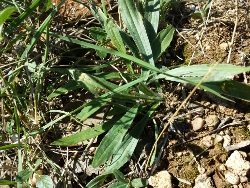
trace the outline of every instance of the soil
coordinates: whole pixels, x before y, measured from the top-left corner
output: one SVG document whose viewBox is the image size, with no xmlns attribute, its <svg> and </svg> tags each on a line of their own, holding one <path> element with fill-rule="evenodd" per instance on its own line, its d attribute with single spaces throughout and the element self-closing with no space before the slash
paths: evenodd
<svg viewBox="0 0 250 188">
<path fill-rule="evenodd" d="M 226 139 L 229 139 L 230 145 L 250 140 L 250 102 L 230 98 L 233 102 L 219 98 L 199 88 L 178 115 L 158 143 L 158 151 L 156 155 L 159 159 L 154 167 L 150 167 L 144 172 L 145 165 L 154 141 L 154 133 L 152 129 L 152 121 L 148 124 L 137 147 L 134 155 L 129 163 L 121 169 L 128 179 L 136 177 L 148 177 L 158 172 L 166 170 L 171 174 L 173 187 L 194 187 L 197 176 L 204 173 L 211 178 L 215 188 L 228 187 L 236 187 L 225 180 L 224 172 L 220 167 L 225 163 L 232 152 L 225 149 Z M 206 1 L 176 1 L 166 13 L 166 22 L 162 25 L 171 24 L 176 28 L 174 39 L 159 63 L 167 67 L 184 64 L 188 65 L 220 62 L 243 66 L 247 66 L 249 62 L 250 46 L 250 4 L 249 0 L 236 2 L 237 1 L 222 1 L 214 0 L 211 5 L 206 17 L 194 15 L 194 11 L 205 6 Z M 34 160 L 37 151 L 42 151 L 42 155 L 47 157 L 57 165 L 63 172 L 59 175 L 44 165 L 43 173 L 52 176 L 58 187 L 63 187 L 62 179 L 67 183 L 67 187 L 83 187 L 92 179 L 103 172 L 103 167 L 92 169 L 91 164 L 96 148 L 100 142 L 101 137 L 83 142 L 66 148 L 60 148 L 49 146 L 50 143 L 64 136 L 70 135 L 79 131 L 98 124 L 105 113 L 105 109 L 102 109 L 89 119 L 84 122 L 84 126 L 69 118 L 59 122 L 58 126 L 52 128 L 35 141 L 31 140 L 30 142 L 44 144 L 45 150 L 34 144 L 35 152 L 31 155 Z M 87 8 L 71 0 L 67 0 L 54 20 L 54 26 L 61 33 L 75 35 L 76 39 L 86 38 L 87 33 L 86 26 L 98 26 L 98 22 L 93 18 Z M 192 89 L 192 87 L 163 81 L 161 83 L 166 101 L 160 107 L 154 118 L 162 130 L 170 117 Z M 40 107 L 46 111 L 53 109 L 60 109 L 68 112 L 86 102 L 91 100 L 95 97 L 83 90 L 78 90 L 61 96 L 50 101 L 51 107 L 45 102 Z M 59 59 L 51 67 L 71 66 L 73 61 L 79 60 L 82 51 L 74 51 L 74 57 L 69 54 L 61 55 L 64 50 L 76 47 L 65 43 L 58 45 L 55 40 L 55 47 L 52 51 L 53 55 Z M 14 151 L 10 152 L 4 151 L 3 156 L 5 156 L 1 163 L 5 170 L 1 170 L 1 178 L 5 179 L 12 178 L 16 170 L 16 166 L 10 161 L 14 159 Z M 116 1 L 105 1 L 107 9 L 118 21 L 117 14 Z M 246 84 L 250 84 L 250 73 L 245 73 L 232 78 Z M 91 66 L 95 66 L 95 61 L 102 61 L 94 55 L 91 51 L 87 57 Z M 51 73 L 47 86 L 56 81 L 61 74 Z M 194 130 L 193 123 L 196 118 L 202 118 L 200 129 Z M 239 183 L 237 187 L 250 187 L 250 178 L 248 174 L 246 182 Z M 246 146 L 238 149 L 247 153 L 247 160 L 250 161 L 250 148 Z M 60 0 L 53 0 L 53 5 L 57 6 Z M 57 117 L 46 117 L 48 121 Z M 64 83 L 62 82 L 56 84 L 57 88 Z M 100 1 L 94 1 L 100 6 Z M 237 24 L 236 30 L 234 31 L 235 24 Z M 102 187 L 107 187 L 108 183 Z"/>
</svg>

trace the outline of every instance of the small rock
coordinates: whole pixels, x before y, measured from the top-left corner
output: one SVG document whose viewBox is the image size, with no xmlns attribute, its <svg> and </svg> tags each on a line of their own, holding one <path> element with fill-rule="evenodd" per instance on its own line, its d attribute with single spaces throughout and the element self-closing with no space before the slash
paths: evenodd
<svg viewBox="0 0 250 188">
<path fill-rule="evenodd" d="M 219 166 L 219 170 L 222 171 L 226 171 L 226 168 L 224 164 L 222 164 Z"/>
<path fill-rule="evenodd" d="M 194 131 L 200 130 L 204 125 L 205 122 L 204 121 L 201 117 L 198 117 L 194 119 L 191 123 L 192 126 Z"/>
<path fill-rule="evenodd" d="M 195 186 L 192 188 L 214 188 L 214 186 L 211 178 L 206 175 L 207 174 L 201 174 L 203 175 L 199 175 L 195 180 Z"/>
<path fill-rule="evenodd" d="M 213 127 L 219 124 L 220 121 L 218 117 L 216 116 L 218 115 L 208 115 L 205 120 L 207 126 L 212 126 Z"/>
<path fill-rule="evenodd" d="M 224 149 L 225 147 L 230 145 L 231 141 L 231 139 L 229 135 L 224 135 L 226 136 L 223 136 L 224 141 L 223 144 Z"/>
<path fill-rule="evenodd" d="M 228 159 L 225 164 L 228 168 L 238 175 L 243 177 L 247 175 L 247 173 L 250 169 L 250 162 L 246 160 L 247 154 L 244 152 L 240 152 L 236 150 L 236 151 L 233 152 Z"/>
<path fill-rule="evenodd" d="M 237 185 L 240 183 L 240 179 L 239 176 L 230 171 L 226 171 L 224 174 L 225 178 L 230 184 Z"/>
<path fill-rule="evenodd" d="M 209 135 L 205 137 L 202 139 L 202 144 L 207 147 L 209 148 L 213 146 L 214 145 L 214 141 L 212 137 L 212 136 Z"/>
<path fill-rule="evenodd" d="M 248 182 L 248 178 L 245 176 L 239 176 L 241 184 L 242 183 Z"/>
<path fill-rule="evenodd" d="M 229 47 L 230 47 L 232 43 L 230 42 L 226 42 L 222 43 L 219 45 L 220 49 L 225 50 L 229 49 Z"/>
<path fill-rule="evenodd" d="M 155 188 L 173 188 L 172 183 L 172 178 L 170 174 L 169 175 L 168 171 L 164 170 L 165 171 L 161 171 L 154 175 L 155 176 L 150 176 L 149 181 L 149 185 L 153 186 Z"/>
<path fill-rule="evenodd" d="M 223 138 L 223 136 L 217 134 L 214 139 L 214 144 L 216 144 L 222 142 Z"/>
</svg>

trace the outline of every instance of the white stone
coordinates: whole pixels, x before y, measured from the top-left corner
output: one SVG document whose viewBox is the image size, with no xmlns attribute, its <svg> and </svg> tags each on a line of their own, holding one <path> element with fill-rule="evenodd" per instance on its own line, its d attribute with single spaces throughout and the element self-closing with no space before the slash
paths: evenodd
<svg viewBox="0 0 250 188">
<path fill-rule="evenodd" d="M 238 175 L 243 177 L 247 175 L 247 173 L 250 169 L 250 162 L 246 160 L 245 161 L 246 156 L 247 156 L 245 152 L 240 152 L 236 150 L 236 151 L 233 152 L 228 159 L 225 164 L 227 167 L 228 168 Z"/>
<path fill-rule="evenodd" d="M 223 136 L 217 134 L 214 139 L 214 144 L 216 144 L 222 142 L 223 138 Z"/>
<path fill-rule="evenodd" d="M 172 183 L 172 178 L 170 174 L 169 175 L 168 171 L 164 170 L 165 171 L 161 171 L 154 175 L 155 176 L 150 176 L 149 181 L 149 185 L 153 186 L 155 188 L 161 187 L 162 188 L 173 188 Z"/>
<path fill-rule="evenodd" d="M 202 139 L 202 144 L 207 147 L 209 148 L 213 146 L 214 144 L 214 138 L 213 140 L 212 136 L 209 135 L 205 137 Z"/>
<path fill-rule="evenodd" d="M 194 119 L 191 123 L 192 126 L 194 131 L 200 130 L 204 125 L 205 121 L 200 117 L 198 117 Z"/>
<path fill-rule="evenodd" d="M 217 125 L 220 121 L 218 117 L 216 116 L 218 115 L 208 115 L 205 120 L 207 126 L 209 126 L 213 127 Z"/>
<path fill-rule="evenodd" d="M 248 178 L 245 176 L 239 176 L 241 184 L 242 183 L 248 182 Z"/>
<path fill-rule="evenodd" d="M 233 173 L 234 172 L 228 171 L 227 170 L 224 174 L 225 178 L 230 184 L 237 185 L 240 183 L 240 179 L 238 175 Z"/>
<path fill-rule="evenodd" d="M 192 188 L 214 188 L 214 186 L 211 178 L 206 175 L 207 174 L 201 174 L 203 175 L 199 175 L 195 180 L 195 186 Z"/>
<path fill-rule="evenodd" d="M 224 142 L 223 143 L 223 147 L 229 146 L 231 143 L 231 139 L 229 135 L 225 135 L 224 137 L 223 135 Z"/>
</svg>

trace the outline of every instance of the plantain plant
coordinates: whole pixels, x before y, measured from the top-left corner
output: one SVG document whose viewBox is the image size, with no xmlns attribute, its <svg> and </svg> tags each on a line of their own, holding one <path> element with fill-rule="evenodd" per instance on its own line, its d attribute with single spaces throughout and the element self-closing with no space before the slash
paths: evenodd
<svg viewBox="0 0 250 188">
<path fill-rule="evenodd" d="M 202 81 L 200 87 L 224 99 L 229 100 L 228 96 L 250 101 L 249 86 L 230 79 L 235 75 L 245 72 L 250 71 L 250 67 L 243 67 L 227 64 L 220 64 L 216 66 L 208 64 L 174 67 L 158 68 L 158 61 L 169 46 L 173 38 L 175 28 L 170 25 L 160 30 L 159 28 L 160 21 L 164 20 L 164 10 L 172 0 L 136 0 L 118 0 L 118 9 L 122 19 L 117 23 L 107 12 L 104 5 L 100 8 L 96 6 L 93 1 L 89 1 L 89 7 L 93 15 L 99 22 L 101 27 L 88 28 L 91 36 L 95 39 L 96 43 L 87 42 L 67 36 L 63 36 L 56 33 L 50 32 L 49 23 L 65 0 L 60 3 L 36 29 L 31 29 L 23 23 L 38 6 L 42 1 L 36 0 L 23 12 L 4 29 L 3 35 L 9 36 L 17 27 L 22 26 L 26 29 L 11 40 L 10 45 L 0 51 L 2 55 L 17 41 L 28 34 L 25 48 L 18 58 L 18 67 L 14 74 L 9 75 L 8 83 L 0 92 L 5 98 L 5 103 L 13 107 L 13 117 L 17 126 L 19 140 L 18 145 L 14 144 L 4 147 L 11 148 L 18 148 L 18 160 L 22 160 L 21 148 L 29 144 L 20 145 L 20 133 L 22 129 L 27 136 L 34 136 L 44 132 L 50 127 L 69 115 L 80 121 L 84 121 L 96 112 L 106 106 L 112 107 L 106 114 L 108 120 L 81 132 L 57 140 L 50 144 L 57 146 L 68 146 L 105 134 L 96 151 L 92 164 L 93 168 L 105 164 L 105 172 L 88 183 L 86 187 L 99 187 L 109 175 L 113 175 L 117 181 L 108 187 L 142 187 L 147 185 L 147 179 L 137 178 L 130 181 L 118 170 L 129 161 L 135 150 L 145 126 L 149 121 L 161 103 L 165 101 L 158 81 L 165 80 L 197 86 Z M 47 98 L 49 100 L 62 94 L 81 88 L 93 94 L 95 98 L 70 112 L 63 115 L 39 128 L 24 128 L 20 126 L 26 122 L 20 115 L 20 111 L 26 111 L 28 106 L 16 91 L 14 78 L 22 75 L 21 69 L 28 55 L 36 44 L 43 33 L 46 34 L 46 44 L 48 44 L 51 37 L 79 45 L 85 49 L 94 50 L 99 57 L 105 59 L 105 63 L 94 67 L 82 68 L 55 68 L 45 67 L 48 59 L 49 45 L 47 45 L 41 65 L 35 65 L 32 61 L 25 65 L 33 74 L 31 85 L 37 85 L 35 91 L 39 91 L 34 96 L 34 106 L 36 107 L 41 98 L 41 81 L 45 71 L 58 71 L 70 75 L 72 79 L 63 86 L 51 92 Z M 30 165 L 30 170 L 22 170 L 22 163 L 19 163 L 18 184 L 24 183 L 37 168 L 40 161 L 35 165 Z M 112 67 L 117 71 L 100 72 L 108 67 Z M 126 72 L 120 72 L 117 67 L 126 66 Z M 14 95 L 6 94 L 6 90 L 11 90 Z M 35 76 L 39 71 L 43 72 L 42 76 Z M 30 88 L 26 88 L 25 94 L 29 94 Z M 114 78 L 120 82 L 113 82 Z M 155 160 L 153 156 L 151 163 Z M 108 53 L 110 58 L 106 58 Z M 49 179 L 45 175 L 45 180 Z"/>
<path fill-rule="evenodd" d="M 50 98 L 57 96 L 62 92 L 66 92 L 75 85 L 78 85 L 74 88 L 84 88 L 98 97 L 76 110 L 81 110 L 75 117 L 81 121 L 86 119 L 105 105 L 112 105 L 113 111 L 117 111 L 119 116 L 113 116 L 113 119 L 89 129 L 55 141 L 51 145 L 66 146 L 80 142 L 97 136 L 101 134 L 106 133 L 98 147 L 93 160 L 92 166 L 97 167 L 103 164 L 106 164 L 105 172 L 91 181 L 86 187 L 99 187 L 104 181 L 109 174 L 113 174 L 118 181 L 108 187 L 138 187 L 147 185 L 147 179 L 135 179 L 131 181 L 126 180 L 124 176 L 119 170 L 131 157 L 139 140 L 145 126 L 163 99 L 158 81 L 164 79 L 171 81 L 191 84 L 195 86 L 210 70 L 212 66 L 208 64 L 198 65 L 184 66 L 177 68 L 167 68 L 161 69 L 157 68 L 157 61 L 169 46 L 173 38 L 175 29 L 170 25 L 160 31 L 158 30 L 161 7 L 162 5 L 166 6 L 166 1 L 155 0 L 137 1 L 137 5 L 133 0 L 118 0 L 118 7 L 122 20 L 121 27 L 119 27 L 111 16 L 104 14 L 102 10 L 95 6 L 91 6 L 91 10 L 96 19 L 100 22 L 102 29 L 106 35 L 106 40 L 112 43 L 116 50 L 112 50 L 102 45 L 92 44 L 52 33 L 50 35 L 65 41 L 74 43 L 80 45 L 84 48 L 94 49 L 99 52 L 113 55 L 114 61 L 107 62 L 106 66 L 112 65 L 113 66 L 122 62 L 127 66 L 127 73 L 120 72 L 90 73 L 86 70 L 82 69 L 72 69 L 68 70 L 73 79 L 72 83 L 69 83 L 53 92 L 49 97 Z M 232 75 L 239 74 L 250 70 L 250 67 L 243 67 L 226 64 L 218 64 L 209 75 L 202 83 L 200 87 L 218 96 L 228 100 L 227 96 L 231 96 L 245 100 L 250 100 L 248 85 L 231 80 Z M 124 84 L 120 86 L 110 81 L 112 78 L 119 78 Z M 136 74 L 134 68 L 134 63 L 141 68 L 141 72 Z M 150 84 L 157 85 L 158 91 L 151 91 Z M 95 70 L 103 68 L 99 66 Z"/>
</svg>

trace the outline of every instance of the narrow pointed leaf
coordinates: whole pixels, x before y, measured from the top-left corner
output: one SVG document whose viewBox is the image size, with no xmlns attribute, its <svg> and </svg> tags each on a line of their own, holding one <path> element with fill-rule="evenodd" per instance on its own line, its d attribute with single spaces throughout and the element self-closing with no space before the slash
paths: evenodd
<svg viewBox="0 0 250 188">
<path fill-rule="evenodd" d="M 118 151 L 116 153 L 115 152 L 111 161 L 107 166 L 105 170 L 106 172 L 114 169 L 118 169 L 124 165 L 130 158 L 134 152 L 136 146 L 140 138 L 140 136 L 144 128 L 144 127 L 148 121 L 148 120 L 152 114 L 156 109 L 159 105 L 159 103 L 156 104 L 151 107 L 151 108 L 145 115 L 133 128 L 125 137 L 120 146 Z"/>
<path fill-rule="evenodd" d="M 104 25 L 105 27 L 105 29 L 114 46 L 116 47 L 118 51 L 125 53 L 126 53 L 126 49 L 121 36 L 120 33 L 120 32 L 117 25 L 113 22 L 113 20 L 109 18 L 109 19 L 106 20 Z"/>
<path fill-rule="evenodd" d="M 15 185 L 17 183 L 14 181 L 4 180 L 0 180 L 0 185 Z"/>
<path fill-rule="evenodd" d="M 77 133 L 67 137 L 59 139 L 51 143 L 51 145 L 63 146 L 67 146 L 79 143 L 85 140 L 87 140 L 93 138 L 94 138 L 99 135 L 105 132 L 111 128 L 118 119 L 116 118 L 117 119 L 113 119 L 101 124 L 83 131 Z"/>
<path fill-rule="evenodd" d="M 152 49 L 154 49 L 153 53 L 154 57 L 155 62 L 156 61 L 166 49 L 167 49 L 171 42 L 172 41 L 175 29 L 171 26 L 170 25 L 166 28 L 160 31 L 155 39 L 152 44 Z"/>
<path fill-rule="evenodd" d="M 122 86 L 118 87 L 112 91 L 110 91 L 100 96 L 87 104 L 86 105 L 86 106 L 77 116 L 81 121 L 84 120 L 94 113 L 102 106 L 108 102 L 112 96 L 116 93 L 120 93 L 120 92 L 129 88 L 132 86 L 141 82 L 145 79 L 145 77 L 141 77 L 136 80 L 130 82 Z"/>
<path fill-rule="evenodd" d="M 10 16 L 15 10 L 16 12 L 16 8 L 14 7 L 8 7 L 6 8 L 1 11 L 0 12 L 0 25 L 2 25 Z"/>
<path fill-rule="evenodd" d="M 86 188 L 99 188 L 106 178 L 108 174 L 105 174 L 98 176 L 90 181 L 86 186 Z"/>
<path fill-rule="evenodd" d="M 118 182 L 114 183 L 107 187 L 110 188 L 130 188 L 129 183 L 121 182 Z"/>
<path fill-rule="evenodd" d="M 215 91 L 220 94 L 229 96 L 234 97 L 248 101 L 250 101 L 250 86 L 233 80 L 224 80 L 226 81 L 208 82 L 204 82 L 201 87 L 205 89 L 206 89 L 206 87 L 212 90 L 211 92 L 212 94 L 214 90 Z"/>
<path fill-rule="evenodd" d="M 43 1 L 39 0 L 35 0 L 37 1 L 33 1 L 31 5 L 19 16 L 12 21 L 5 29 L 4 31 L 6 35 L 8 35 L 16 30 L 21 23 L 38 7 Z"/>
<path fill-rule="evenodd" d="M 225 80 L 233 78 L 233 76 L 241 73 L 250 71 L 250 67 L 245 67 L 228 64 L 219 64 L 213 69 L 210 75 L 207 80 L 208 81 L 218 81 Z M 201 64 L 203 65 L 199 65 L 185 66 L 181 67 L 167 71 L 166 72 L 166 73 L 179 77 L 184 77 L 182 78 L 189 77 L 201 77 L 205 75 L 207 73 L 211 66 L 210 64 Z"/>
<path fill-rule="evenodd" d="M 159 23 L 159 18 L 160 4 L 160 0 L 148 0 L 144 3 L 146 4 L 145 9 L 144 18 L 145 26 L 150 43 L 151 45 L 156 36 L 157 32 Z M 153 51 L 155 50 L 152 46 Z"/>
<path fill-rule="evenodd" d="M 48 100 L 58 96 L 66 93 L 73 90 L 80 88 L 80 87 L 77 83 L 76 81 L 72 81 L 68 83 L 52 92 L 47 98 Z"/>
<path fill-rule="evenodd" d="M 149 64 L 154 65 L 154 63 L 151 46 L 148 38 L 144 24 L 142 20 L 142 16 L 141 15 L 137 9 L 133 0 L 119 0 L 118 2 L 119 10 L 121 14 L 123 21 L 125 25 L 129 31 L 139 50 L 144 58 L 146 62 L 151 63 Z"/>
<path fill-rule="evenodd" d="M 95 154 L 94 159 L 92 165 L 93 167 L 97 167 L 102 164 L 106 161 L 118 150 L 124 136 L 127 131 L 127 130 L 133 121 L 133 120 L 137 113 L 138 107 L 136 104 L 135 106 L 130 109 L 121 119 L 116 122 L 114 126 L 113 126 L 105 136 L 101 142 Z"/>
</svg>

